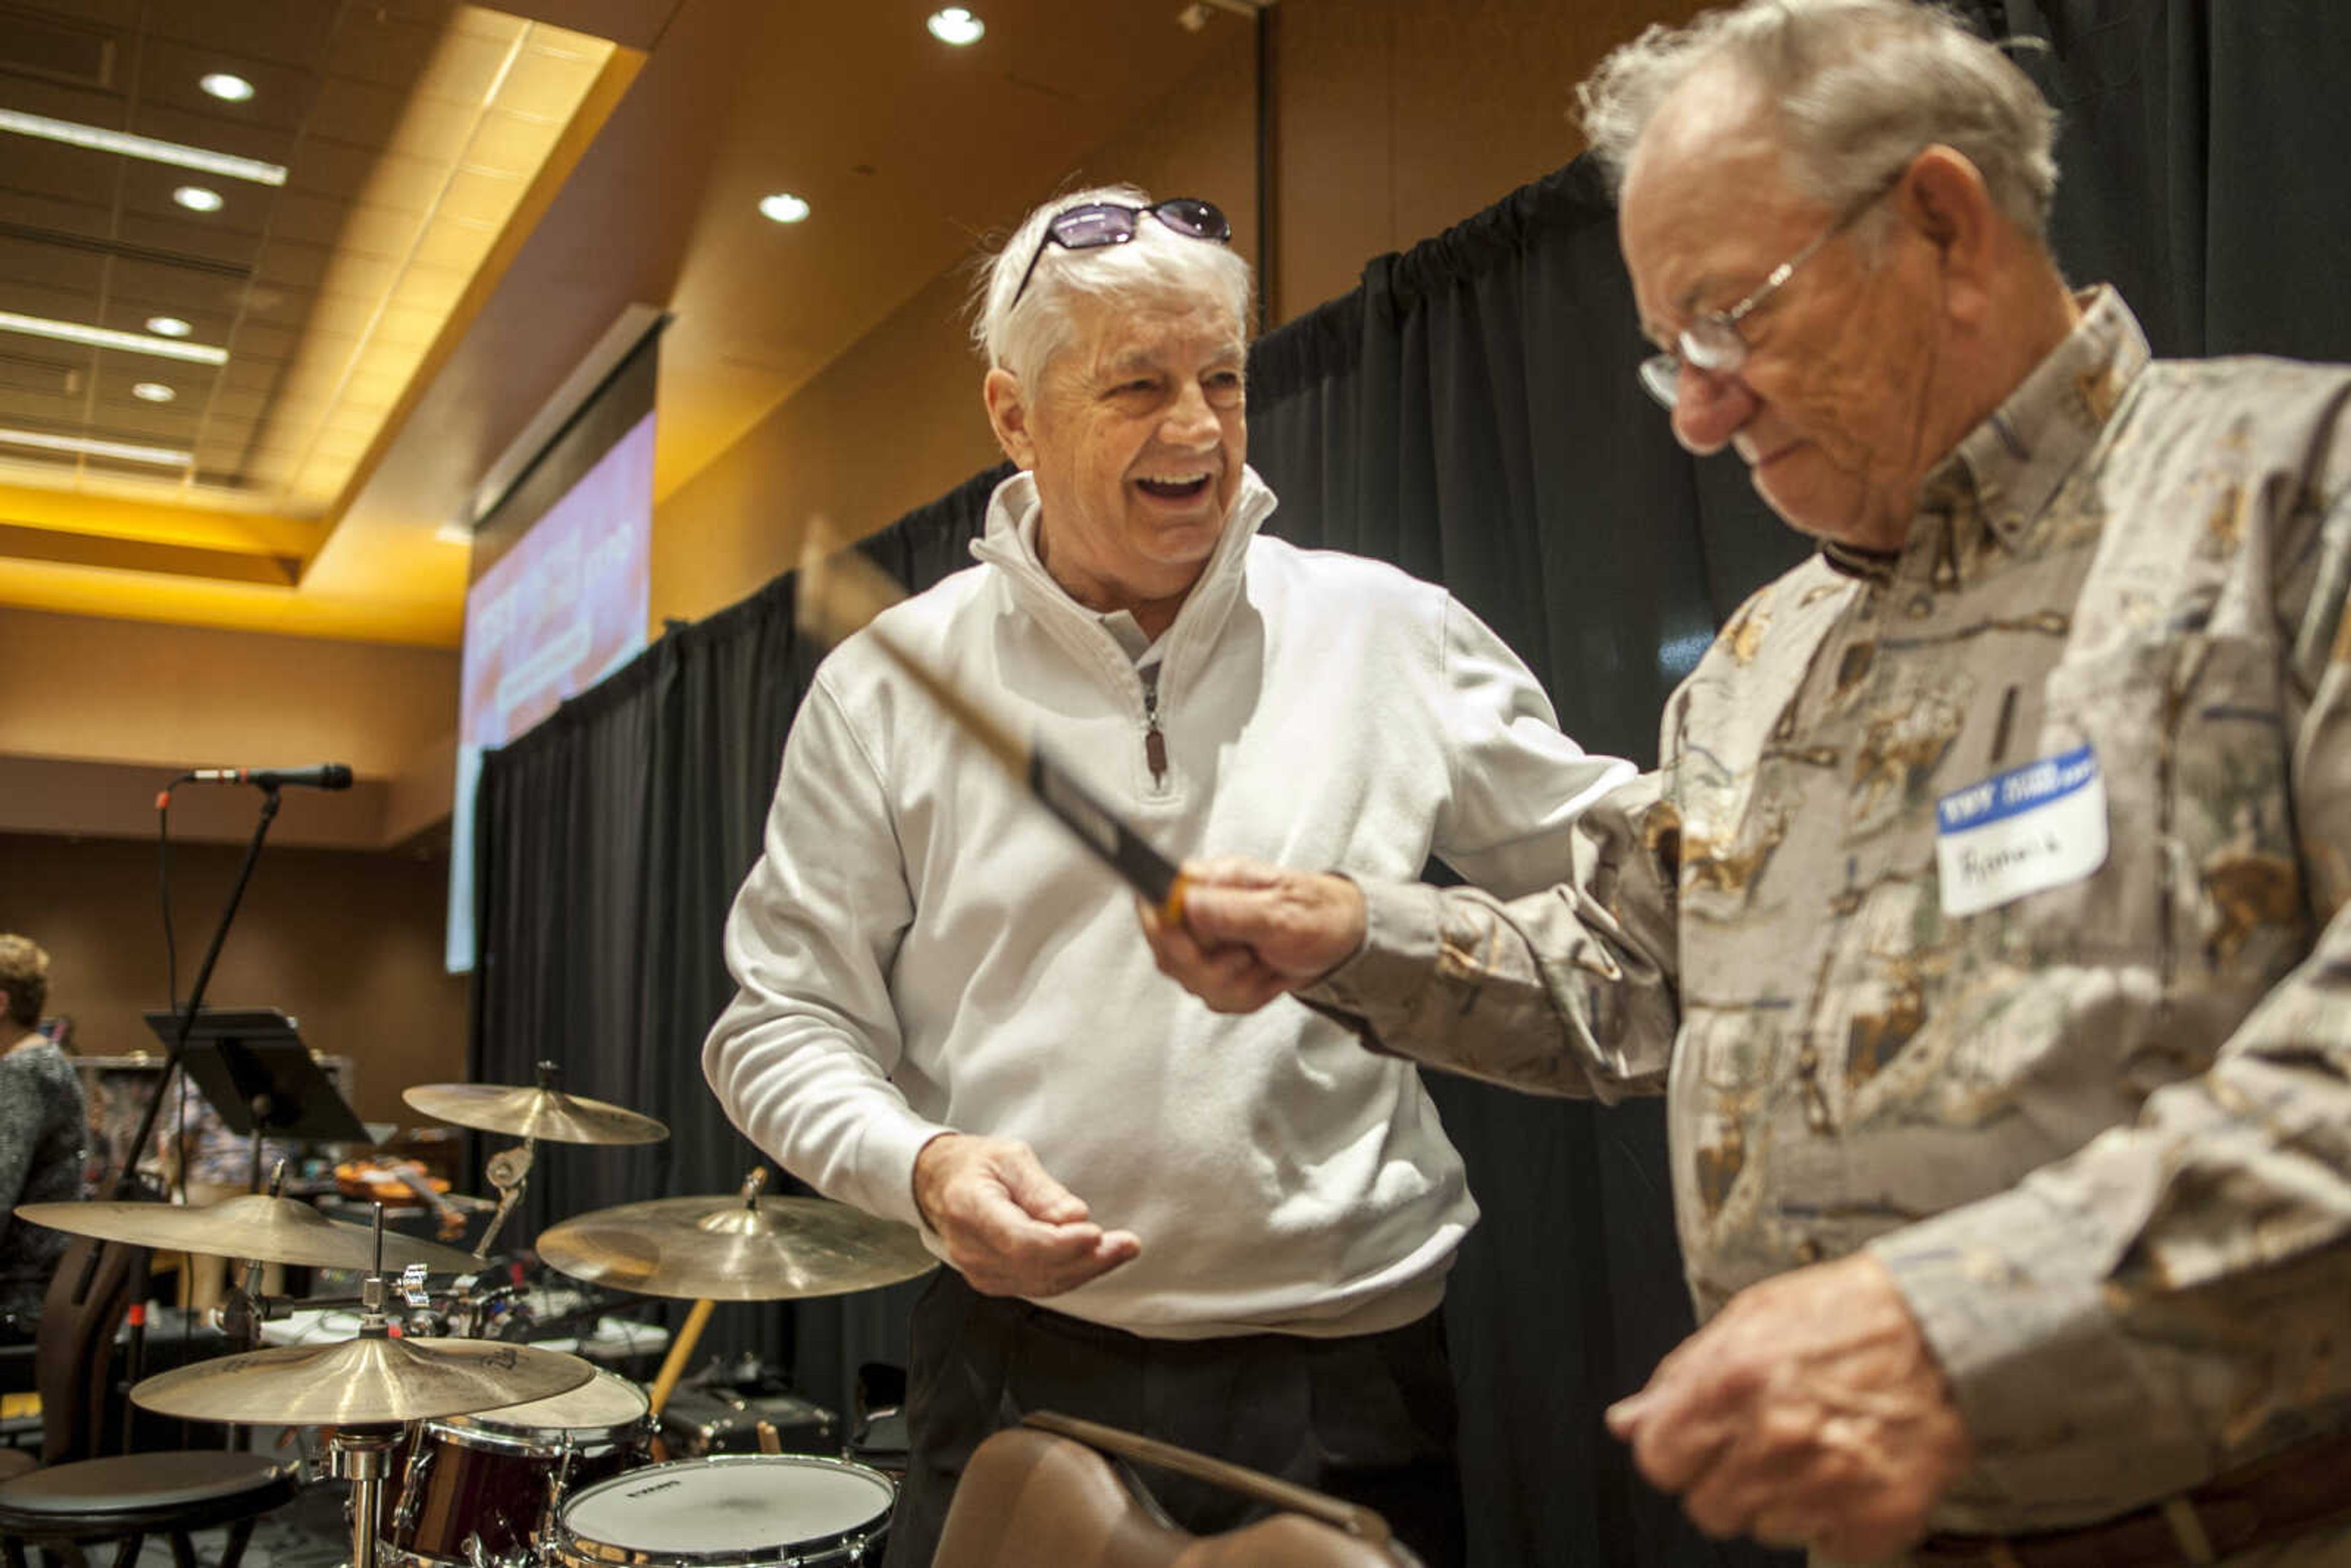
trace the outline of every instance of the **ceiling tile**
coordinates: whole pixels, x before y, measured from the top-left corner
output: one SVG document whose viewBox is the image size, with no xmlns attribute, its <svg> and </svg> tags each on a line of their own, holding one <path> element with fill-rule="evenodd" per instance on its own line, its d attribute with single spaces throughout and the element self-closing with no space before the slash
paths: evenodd
<svg viewBox="0 0 2351 1568">
<path fill-rule="evenodd" d="M 307 138 L 290 167 L 287 189 L 348 200 L 357 199 L 370 183 L 378 154 L 375 149 L 357 143 L 327 138 Z"/>
<path fill-rule="evenodd" d="M 507 67 L 513 48 L 486 38 L 457 33 L 442 36 L 428 65 L 414 79 L 410 89 L 421 98 L 444 99 L 471 109 L 487 103 L 491 90 Z"/>
<path fill-rule="evenodd" d="M 137 24 L 143 0 L 14 0 L 14 8 L 42 15 L 70 23 L 113 28 L 128 28 Z"/>
<path fill-rule="evenodd" d="M 518 56 L 494 99 L 495 107 L 501 110 L 560 122 L 569 120 L 595 79 L 603 63 L 602 57 L 580 56 L 527 47 Z"/>
<path fill-rule="evenodd" d="M 391 17 L 373 7 L 345 7 L 335 33 L 327 69 L 329 78 L 341 78 L 407 91 L 434 57 L 437 37 L 434 29 Z M 330 79 L 327 90 L 335 90 Z"/>
<path fill-rule="evenodd" d="M 332 251 L 325 246 L 291 242 L 273 234 L 256 256 L 252 265 L 255 282 L 302 289 L 316 288 L 335 260 Z"/>
<path fill-rule="evenodd" d="M 442 201 L 441 213 L 450 217 L 501 228 L 519 201 L 526 187 L 523 180 L 466 168 L 454 175 Z"/>
<path fill-rule="evenodd" d="M 393 154 L 381 155 L 354 193 L 356 199 L 373 206 L 403 212 L 422 216 L 432 212 L 453 172 L 450 163 Z"/>
<path fill-rule="evenodd" d="M 276 361 L 289 360 L 302 340 L 302 333 L 249 322 L 240 323 L 228 344 L 232 360 L 259 358 Z"/>
<path fill-rule="evenodd" d="M 445 316 L 465 290 L 470 279 L 468 273 L 450 268 L 413 265 L 406 268 L 389 298 L 394 307 L 431 310 Z"/>
<path fill-rule="evenodd" d="M 470 274 L 480 265 L 496 241 L 499 228 L 490 224 L 463 220 L 443 214 L 430 221 L 413 256 L 420 264 L 454 268 Z"/>
<path fill-rule="evenodd" d="M 120 237 L 125 242 L 149 249 L 250 268 L 259 250 L 259 235 L 230 230 L 208 231 L 183 225 L 174 219 L 126 210 L 120 221 Z"/>
<path fill-rule="evenodd" d="M 337 79 L 319 94 L 305 124 L 306 137 L 327 138 L 363 147 L 381 147 L 386 144 L 402 123 L 406 112 L 406 96 L 393 88 L 348 79 Z"/>
<path fill-rule="evenodd" d="M 347 202 L 291 189 L 280 196 L 271 233 L 271 244 L 289 243 L 330 247 L 338 244 L 351 208 Z"/>
<path fill-rule="evenodd" d="M 94 239 L 104 239 L 110 223 L 105 208 L 0 188 L 0 224 Z"/>
<path fill-rule="evenodd" d="M 440 100 L 417 99 L 410 102 L 401 121 L 385 144 L 389 150 L 417 157 L 450 162 L 457 160 L 471 135 L 477 110 Z"/>
<path fill-rule="evenodd" d="M 502 45 L 511 43 L 532 26 L 523 18 L 502 12 L 466 5 L 457 5 L 451 9 L 447 24 L 450 30 Z"/>
<path fill-rule="evenodd" d="M 169 4 L 146 5 L 147 25 L 160 36 L 199 43 L 234 39 L 240 52 L 308 71 L 318 68 L 324 57 L 329 33 L 338 7 L 322 0 L 170 0 Z"/>
<path fill-rule="evenodd" d="M 91 260 L 86 252 L 0 231 L 0 280 L 43 285 L 55 287 L 88 287 Z"/>
<path fill-rule="evenodd" d="M 348 315 L 355 301 L 362 313 L 371 309 L 395 283 L 402 266 L 399 259 L 342 252 L 335 256 L 318 284 L 318 304 L 313 310 L 313 321 L 326 322 L 329 308 Z"/>
<path fill-rule="evenodd" d="M 485 115 L 465 150 L 463 160 L 469 168 L 496 172 L 525 180 L 541 165 L 564 129 L 560 121 L 529 119 L 494 110 Z"/>
<path fill-rule="evenodd" d="M 0 134 L 0 156 L 5 156 L 5 184 L 16 190 L 49 198 L 99 204 L 110 200 L 120 156 L 26 136 Z"/>
<path fill-rule="evenodd" d="M 339 242 L 341 248 L 362 255 L 405 260 L 423 225 L 419 214 L 364 204 L 352 205 Z"/>
</svg>

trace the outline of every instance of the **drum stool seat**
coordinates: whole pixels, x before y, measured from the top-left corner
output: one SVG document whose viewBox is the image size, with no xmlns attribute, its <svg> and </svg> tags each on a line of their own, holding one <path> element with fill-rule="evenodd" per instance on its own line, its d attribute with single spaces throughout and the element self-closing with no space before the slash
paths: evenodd
<svg viewBox="0 0 2351 1568">
<path fill-rule="evenodd" d="M 196 1568 L 188 1531 L 225 1525 L 230 1531 L 217 1568 L 235 1568 L 256 1518 L 292 1499 L 298 1486 L 291 1469 L 260 1456 L 212 1450 L 141 1454 L 74 1462 L 38 1469 L 0 1483 L 0 1549 L 9 1568 L 25 1568 L 24 1545 L 118 1541 L 114 1568 L 131 1568 L 148 1534 L 167 1534 L 177 1568 Z"/>
</svg>

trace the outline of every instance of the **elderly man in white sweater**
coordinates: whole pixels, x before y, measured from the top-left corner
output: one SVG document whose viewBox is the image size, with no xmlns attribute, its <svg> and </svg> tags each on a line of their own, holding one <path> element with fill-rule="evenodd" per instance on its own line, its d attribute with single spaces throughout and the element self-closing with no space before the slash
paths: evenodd
<svg viewBox="0 0 2351 1568">
<path fill-rule="evenodd" d="M 987 1433 L 1039 1406 L 1106 1421 L 1369 1504 L 1431 1563 L 1462 1555 L 1453 1394 L 1438 1310 L 1453 1253 L 1478 1216 L 1461 1166 L 1412 1067 L 1364 1052 L 1343 1029 L 1299 1007 L 1220 1018 L 1161 978 L 1134 931 L 1128 894 L 860 636 L 820 669 L 789 740 L 764 846 L 730 918 L 725 952 L 741 990 L 708 1037 L 705 1069 L 733 1119 L 795 1174 L 828 1196 L 917 1226 L 946 1263 L 915 1309 L 909 1405 L 913 1460 L 890 1536 L 891 1565 L 926 1563 L 964 1460 Z M 978 309 L 987 410 L 1019 472 L 994 495 L 977 564 L 887 612 L 889 630 L 952 680 L 987 695 L 1173 857 L 1214 845 L 1290 865 L 1408 879 L 1434 854 L 1480 886 L 1519 894 L 1566 876 L 1573 820 L 1630 769 L 1582 753 L 1520 661 L 1445 591 L 1361 558 L 1301 550 L 1259 533 L 1276 497 L 1245 465 L 1244 370 L 1249 275 L 1214 205 L 1118 188 L 1084 192 L 1032 212 L 995 261 Z M 1239 1500 L 1173 1482 L 1160 1495 L 1177 1522 L 1203 1533 L 1243 1521 Z"/>
</svg>

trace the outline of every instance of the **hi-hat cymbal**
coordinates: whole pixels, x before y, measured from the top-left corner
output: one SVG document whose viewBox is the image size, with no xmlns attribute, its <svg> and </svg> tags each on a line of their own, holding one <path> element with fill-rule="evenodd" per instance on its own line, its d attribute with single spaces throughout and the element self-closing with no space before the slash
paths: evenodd
<svg viewBox="0 0 2351 1568">
<path fill-rule="evenodd" d="M 241 1195 L 204 1207 L 181 1207 L 153 1202 L 117 1201 L 55 1202 L 23 1205 L 14 1210 L 18 1218 L 69 1233 L 156 1249 L 311 1267 L 364 1270 L 374 1267 L 376 1243 L 371 1228 L 330 1220 L 306 1202 L 263 1195 Z M 388 1270 L 420 1262 L 434 1272 L 468 1272 L 482 1267 L 478 1260 L 460 1249 L 388 1231 L 382 1237 L 382 1260 Z"/>
<path fill-rule="evenodd" d="M 658 1120 L 608 1103 L 572 1095 L 552 1088 L 486 1084 L 446 1083 L 414 1086 L 402 1092 L 405 1103 L 423 1113 L 463 1126 L 540 1140 L 594 1145 L 631 1145 L 660 1142 L 669 1137 L 668 1128 Z"/>
<path fill-rule="evenodd" d="M 749 1301 L 816 1297 L 865 1290 L 915 1277 L 936 1265 L 912 1228 L 824 1199 L 731 1196 L 662 1199 L 621 1206 L 578 1217 L 540 1234 L 536 1246 L 542 1261 L 577 1279 L 624 1291 L 690 1300 Z"/>
<path fill-rule="evenodd" d="M 577 1356 L 494 1341 L 364 1337 L 325 1346 L 285 1346 L 236 1354 L 179 1368 L 142 1380 L 130 1391 L 134 1403 L 164 1415 L 205 1420 L 294 1426 L 364 1424 L 432 1418 L 471 1413 L 544 1398 L 580 1385 L 593 1377 L 593 1365 Z"/>
</svg>

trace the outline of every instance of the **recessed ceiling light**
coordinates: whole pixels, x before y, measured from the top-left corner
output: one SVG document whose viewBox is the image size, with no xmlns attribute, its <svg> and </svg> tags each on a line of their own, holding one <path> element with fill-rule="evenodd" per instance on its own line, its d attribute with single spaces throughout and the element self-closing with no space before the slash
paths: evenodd
<svg viewBox="0 0 2351 1568">
<path fill-rule="evenodd" d="M 158 316 L 148 319 L 146 325 L 150 332 L 163 337 L 180 339 L 188 337 L 193 331 L 191 324 L 181 319 L 166 316 Z"/>
<path fill-rule="evenodd" d="M 269 185 L 283 185 L 287 171 L 282 165 L 10 110 L 0 110 L 0 130 Z"/>
<path fill-rule="evenodd" d="M 254 98 L 255 90 L 253 85 L 244 78 L 228 72 L 211 72 L 200 78 L 200 85 L 205 92 L 224 101 L 243 102 Z"/>
<path fill-rule="evenodd" d="M 217 211 L 225 204 L 224 198 L 216 192 L 205 187 L 183 184 L 173 191 L 173 199 L 179 204 L 194 212 L 208 213 Z"/>
<path fill-rule="evenodd" d="M 192 452 L 21 430 L 0 429 L 0 443 L 168 466 L 192 467 L 194 460 Z"/>
<path fill-rule="evenodd" d="M 131 390 L 134 396 L 143 401 L 158 403 L 165 403 L 174 401 L 177 394 L 175 389 L 167 384 L 154 382 L 141 382 L 135 384 Z"/>
<path fill-rule="evenodd" d="M 803 198 L 789 193 L 779 193 L 764 197 L 758 204 L 758 211 L 765 216 L 778 224 L 797 224 L 810 216 L 810 204 Z"/>
<path fill-rule="evenodd" d="M 960 6 L 949 6 L 931 15 L 927 19 L 926 26 L 934 37 L 947 44 L 961 47 L 977 42 L 985 34 L 985 24 L 967 8 Z"/>
<path fill-rule="evenodd" d="M 166 337 L 153 337 L 75 323 L 0 311 L 0 331 L 13 331 L 53 340 L 144 353 L 183 361 L 216 365 L 225 363 L 228 357 L 225 349 L 172 340 Z"/>
</svg>

